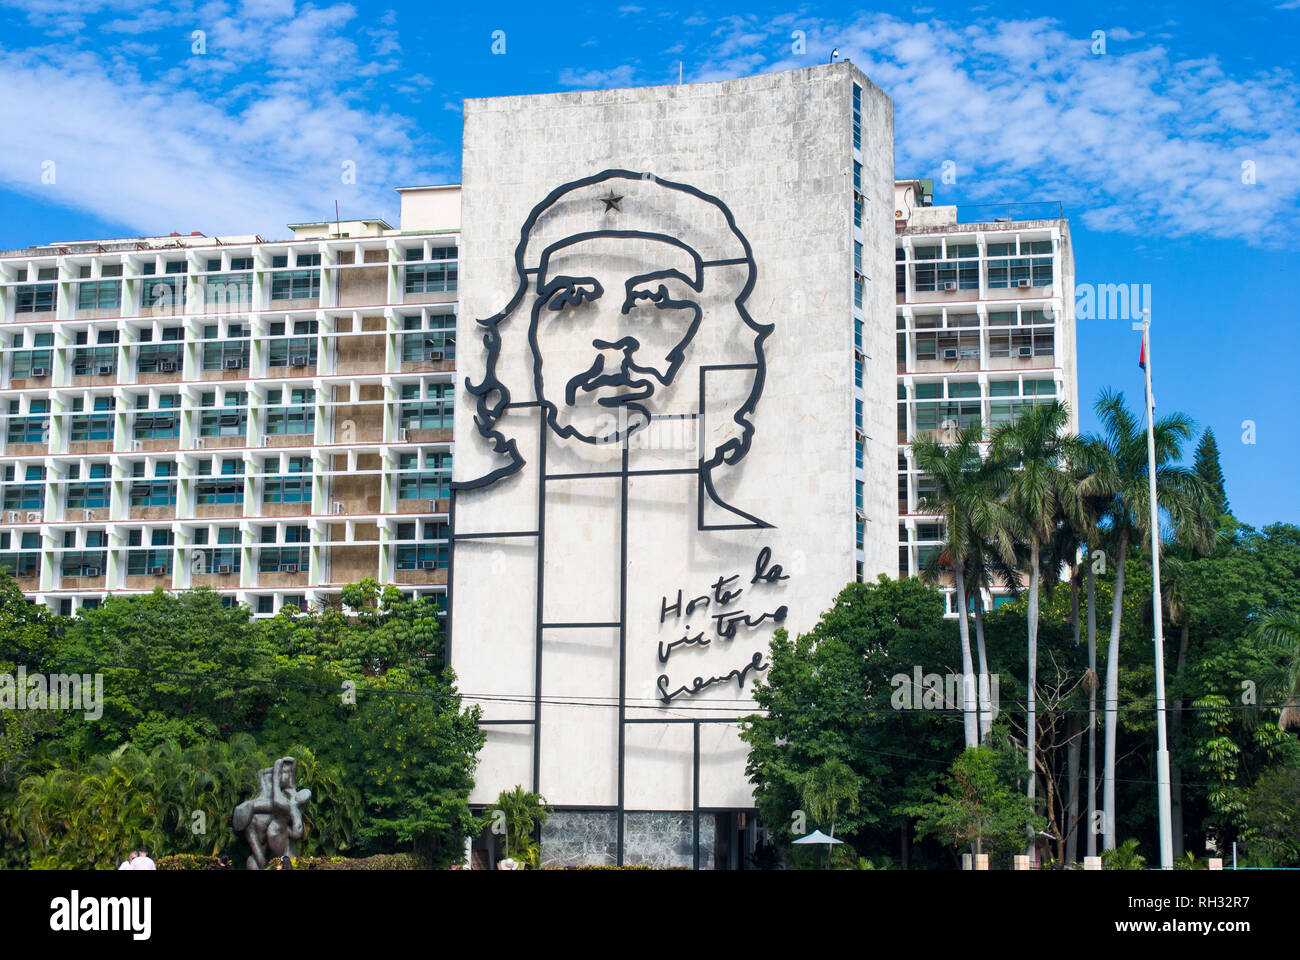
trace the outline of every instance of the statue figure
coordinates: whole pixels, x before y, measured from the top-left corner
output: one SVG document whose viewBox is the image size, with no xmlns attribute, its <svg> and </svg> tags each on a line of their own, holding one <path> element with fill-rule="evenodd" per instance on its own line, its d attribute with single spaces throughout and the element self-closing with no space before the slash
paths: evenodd
<svg viewBox="0 0 1300 960">
<path fill-rule="evenodd" d="M 247 870 L 262 870 L 271 857 L 296 856 L 295 841 L 303 836 L 303 818 L 300 805 L 310 800 L 311 790 L 297 789 L 295 781 L 297 762 L 292 756 L 275 760 L 273 767 L 262 769 L 259 773 L 259 791 L 256 797 L 237 805 L 232 818 L 235 831 L 243 830 L 252 852 L 246 863 Z"/>
</svg>

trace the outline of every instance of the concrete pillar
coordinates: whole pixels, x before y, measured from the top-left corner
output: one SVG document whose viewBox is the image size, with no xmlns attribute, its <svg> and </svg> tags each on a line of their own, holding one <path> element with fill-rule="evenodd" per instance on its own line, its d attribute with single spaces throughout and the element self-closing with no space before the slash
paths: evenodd
<svg viewBox="0 0 1300 960">
<path fill-rule="evenodd" d="M 978 871 L 988 871 L 990 868 L 988 854 L 976 854 L 974 860 L 974 868 Z"/>
</svg>

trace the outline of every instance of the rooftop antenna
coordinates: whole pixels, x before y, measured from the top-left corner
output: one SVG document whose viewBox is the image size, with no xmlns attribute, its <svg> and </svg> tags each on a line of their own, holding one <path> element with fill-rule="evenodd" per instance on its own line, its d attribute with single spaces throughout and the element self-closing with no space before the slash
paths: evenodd
<svg viewBox="0 0 1300 960">
<path fill-rule="evenodd" d="M 337 198 L 335 202 L 336 212 L 336 238 L 341 237 L 341 225 L 339 217 L 339 207 Z"/>
</svg>

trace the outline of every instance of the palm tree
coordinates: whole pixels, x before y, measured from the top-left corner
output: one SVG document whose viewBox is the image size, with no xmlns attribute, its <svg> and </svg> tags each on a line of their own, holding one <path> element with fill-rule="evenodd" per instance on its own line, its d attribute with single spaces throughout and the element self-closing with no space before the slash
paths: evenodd
<svg viewBox="0 0 1300 960">
<path fill-rule="evenodd" d="M 999 427 L 992 436 L 992 456 L 1004 462 L 1010 471 L 1005 505 L 1030 547 L 1028 611 L 1028 672 L 1026 738 L 1028 780 L 1027 796 L 1032 800 L 1036 793 L 1036 732 L 1037 639 L 1039 612 L 1040 554 L 1043 546 L 1051 540 L 1057 511 L 1075 502 L 1067 494 L 1068 480 L 1064 466 L 1078 446 L 1078 439 L 1066 433 L 1069 423 L 1068 407 L 1061 401 L 1055 400 L 1022 412 L 1013 422 Z"/>
<path fill-rule="evenodd" d="M 1118 714 L 1118 667 L 1125 565 L 1129 546 L 1149 536 L 1148 456 L 1146 434 L 1138 419 L 1127 407 L 1122 393 L 1107 389 L 1100 394 L 1094 408 L 1102 425 L 1102 435 L 1089 438 L 1085 453 L 1094 472 L 1085 492 L 1106 496 L 1102 512 L 1115 552 L 1115 580 L 1105 688 L 1105 754 L 1103 783 L 1104 849 L 1115 850 L 1115 773 Z M 1177 529 L 1196 530 L 1210 511 L 1209 486 L 1194 471 L 1175 464 L 1182 456 L 1182 445 L 1193 435 L 1193 421 L 1177 411 L 1154 422 L 1157 497 L 1161 507 Z"/>
<path fill-rule="evenodd" d="M 1285 690 L 1285 701 L 1278 722 L 1279 730 L 1286 730 L 1292 726 L 1300 726 L 1300 615 L 1293 611 L 1281 610 L 1264 614 L 1261 618 L 1257 630 L 1258 636 L 1276 649 L 1286 654 L 1286 660 L 1280 669 L 1281 684 Z"/>
<path fill-rule="evenodd" d="M 917 438 L 913 444 L 913 456 L 919 470 L 933 480 L 935 493 L 922 499 L 918 506 L 919 511 L 942 516 L 944 532 L 944 554 L 954 577 L 958 613 L 963 675 L 963 717 L 966 748 L 977 746 L 980 738 L 974 679 L 975 673 L 971 652 L 966 585 L 968 565 L 975 554 L 972 545 L 989 537 L 1001 537 L 1001 546 L 1009 552 L 1011 545 L 996 497 L 990 493 L 997 487 L 997 464 L 985 461 L 978 448 L 983 435 L 980 425 L 974 424 L 960 429 L 953 444 L 945 444 L 931 438 Z"/>
<path fill-rule="evenodd" d="M 805 807 L 816 823 L 830 822 L 829 836 L 833 840 L 839 806 L 842 801 L 847 801 L 849 811 L 858 810 L 858 797 L 861 785 L 860 779 L 845 762 L 837 758 L 832 758 L 802 775 L 800 782 L 801 796 Z M 830 861 L 830 845 L 828 845 L 827 864 L 829 868 Z"/>
<path fill-rule="evenodd" d="M 1096 832 L 1094 828 L 1096 797 L 1096 715 L 1097 711 L 1096 610 L 1095 576 L 1101 542 L 1097 521 L 1107 499 L 1098 492 L 1099 483 L 1089 464 L 1098 459 L 1098 453 L 1087 450 L 1089 441 L 1081 439 L 1066 466 L 1067 494 L 1073 504 L 1062 512 L 1063 526 L 1069 529 L 1068 541 L 1086 550 L 1081 569 L 1075 568 L 1074 580 L 1081 576 L 1085 584 L 1088 660 L 1084 684 L 1089 700 L 1088 723 L 1088 779 L 1085 816 L 1086 856 L 1096 856 Z M 1074 638 L 1076 645 L 1080 639 L 1078 600 L 1078 586 L 1072 581 L 1072 612 Z"/>
</svg>

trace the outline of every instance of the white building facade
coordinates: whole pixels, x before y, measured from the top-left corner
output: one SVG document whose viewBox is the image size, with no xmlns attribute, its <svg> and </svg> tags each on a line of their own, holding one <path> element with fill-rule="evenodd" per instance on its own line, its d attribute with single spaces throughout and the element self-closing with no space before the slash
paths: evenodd
<svg viewBox="0 0 1300 960">
<path fill-rule="evenodd" d="M 457 188 L 413 188 L 403 194 L 405 232 L 378 220 L 293 225 L 293 240 L 187 235 L 51 244 L 0 254 L 0 342 L 5 426 L 0 438 L 0 560 L 33 598 L 64 614 L 99 604 L 106 594 L 206 586 L 264 616 L 289 603 L 301 609 L 335 598 L 343 585 L 367 577 L 408 586 L 410 594 L 444 594 L 449 556 L 448 521 L 459 230 Z"/>
<path fill-rule="evenodd" d="M 461 316 L 459 330 L 450 659 L 465 697 L 482 706 L 487 737 L 471 802 L 487 805 L 517 784 L 540 793 L 556 811 L 542 833 L 542 864 L 635 863 L 708 868 L 744 866 L 758 836 L 737 719 L 752 711 L 752 684 L 764 674 L 773 629 L 807 630 L 849 580 L 894 573 L 892 297 L 887 285 L 892 229 L 892 104 L 848 63 L 718 83 L 466 101 L 464 134 Z"/>
<path fill-rule="evenodd" d="M 899 576 L 919 575 L 941 551 L 942 527 L 939 517 L 922 513 L 917 505 L 929 492 L 929 481 L 914 466 L 910 443 L 917 435 L 951 437 L 962 427 L 979 423 L 987 438 L 996 427 L 1011 422 L 1021 408 L 1061 398 L 1069 407 L 1071 433 L 1078 431 L 1078 396 L 1075 343 L 1074 260 L 1069 228 L 1058 203 L 1037 202 L 966 207 L 934 206 L 932 180 L 898 180 L 894 184 L 896 233 L 897 489 Z M 984 609 L 992 609 L 1009 597 L 1001 587 L 983 593 Z M 948 614 L 955 617 L 955 591 L 946 589 Z"/>
</svg>

